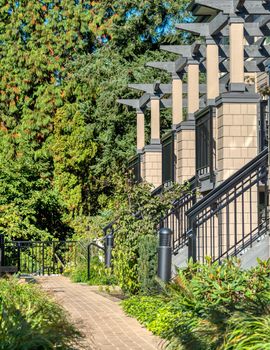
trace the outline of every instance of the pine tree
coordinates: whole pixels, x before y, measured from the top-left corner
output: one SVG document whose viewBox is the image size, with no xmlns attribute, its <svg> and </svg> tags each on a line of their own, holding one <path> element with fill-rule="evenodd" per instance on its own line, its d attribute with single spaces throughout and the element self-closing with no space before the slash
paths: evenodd
<svg viewBox="0 0 270 350">
<path fill-rule="evenodd" d="M 141 69 L 146 60 L 165 58 L 164 54 L 157 52 L 159 42 L 166 41 L 175 42 L 176 34 L 170 31 L 174 21 L 184 16 L 186 0 L 161 2 L 137 1 L 37 0 L 6 1 L 0 0 L 0 157 L 0 231 L 11 237 L 22 238 L 63 237 L 74 232 L 73 222 L 76 217 L 95 214 L 106 201 L 106 196 L 114 192 L 111 177 L 125 166 L 124 162 L 134 150 L 135 126 L 134 115 L 116 104 L 116 98 L 138 96 L 126 89 L 128 82 L 147 81 L 160 77 L 159 72 Z"/>
<path fill-rule="evenodd" d="M 159 50 L 159 42 L 184 42 L 188 40 L 187 36 L 182 37 L 173 32 L 172 28 L 175 22 L 182 21 L 186 14 L 185 10 L 187 1 L 152 2 L 144 1 L 115 1 L 111 2 L 101 1 L 95 7 L 91 28 L 97 38 L 104 41 L 103 46 L 95 51 L 92 55 L 79 55 L 76 60 L 69 65 L 70 74 L 66 82 L 69 87 L 67 90 L 68 104 L 72 101 L 83 116 L 85 124 L 91 134 L 96 145 L 96 153 L 87 165 L 88 169 L 77 174 L 77 179 L 82 185 L 81 201 L 84 215 L 95 215 L 102 206 L 106 206 L 107 201 L 114 192 L 114 174 L 123 174 L 127 166 L 127 160 L 135 154 L 136 136 L 136 122 L 135 113 L 116 103 L 117 98 L 137 98 L 141 94 L 127 89 L 128 83 L 141 82 L 149 83 L 159 80 L 170 82 L 171 77 L 167 73 L 143 67 L 146 61 L 175 59 L 175 55 L 170 55 Z M 171 118 L 170 111 L 164 111 L 162 121 L 163 130 L 169 129 L 171 125 Z M 63 175 L 69 171 L 62 168 Z M 148 129 L 149 127 L 149 112 L 148 114 Z M 57 177 L 61 178 L 59 171 Z"/>
<path fill-rule="evenodd" d="M 58 199 L 58 195 L 54 188 L 53 177 L 53 163 L 51 151 L 48 145 L 53 137 L 54 123 L 54 116 L 56 112 L 63 104 L 64 91 L 62 82 L 65 77 L 65 64 L 81 53 L 91 52 L 94 44 L 94 39 L 88 27 L 89 13 L 85 1 L 72 2 L 68 0 L 54 1 L 23 1 L 0 1 L 0 8 L 1 27 L 0 32 L 0 55 L 1 59 L 0 72 L 1 79 L 0 86 L 0 120 L 1 124 L 0 147 L 0 230 L 7 234 L 22 238 L 52 234 L 58 236 L 66 231 L 65 224 L 60 221 L 64 209 Z"/>
</svg>

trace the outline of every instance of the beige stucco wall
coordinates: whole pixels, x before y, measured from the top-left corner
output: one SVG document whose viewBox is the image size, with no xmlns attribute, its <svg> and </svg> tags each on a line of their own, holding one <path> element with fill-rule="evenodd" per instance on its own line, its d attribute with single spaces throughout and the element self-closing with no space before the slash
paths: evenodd
<svg viewBox="0 0 270 350">
<path fill-rule="evenodd" d="M 228 207 L 223 208 L 219 214 L 214 216 L 204 224 L 200 226 L 197 233 L 200 237 L 198 249 L 199 260 L 204 261 L 205 256 L 211 256 L 214 260 L 228 251 L 230 256 L 233 252 L 232 247 L 234 247 L 237 242 L 239 248 L 239 242 L 258 226 L 258 207 L 257 209 L 258 199 L 257 189 L 255 185 L 250 191 L 246 191 L 244 194 L 237 197 L 236 202 L 231 202 Z M 233 198 L 234 194 L 234 188 L 231 192 L 224 195 L 223 199 L 228 198 Z M 250 194 L 251 195 L 252 208 L 250 211 Z M 211 210 L 210 206 L 207 210 Z M 225 254 L 223 258 L 227 257 Z M 243 240 L 246 242 L 247 239 Z"/>
<path fill-rule="evenodd" d="M 176 133 L 176 154 L 177 158 L 176 167 L 176 182 L 181 183 L 189 179 L 195 175 L 195 130 L 183 130 L 183 129 Z"/>
<path fill-rule="evenodd" d="M 155 188 L 161 185 L 162 183 L 162 151 L 154 151 L 156 152 L 146 150 L 144 153 L 143 159 L 144 163 L 143 166 L 144 170 L 143 179 L 146 182 L 153 185 Z"/>
<path fill-rule="evenodd" d="M 258 143 L 257 130 L 257 103 L 244 103 L 240 104 L 234 103 L 225 103 L 217 108 L 217 158 L 218 180 L 219 183 L 223 181 L 246 164 L 257 155 L 257 147 Z"/>
<path fill-rule="evenodd" d="M 217 108 L 217 165 L 218 175 L 217 179 L 218 183 L 222 182 L 253 159 L 258 153 L 257 118 L 257 103 L 224 103 Z M 222 223 L 220 227 L 224 233 L 228 230 L 230 238 L 225 240 L 225 235 L 220 247 L 217 242 L 214 253 L 216 255 L 219 249 L 226 251 L 226 244 L 233 245 L 235 241 L 239 241 L 247 234 L 257 227 L 258 223 L 258 197 L 257 188 L 255 185 L 250 191 L 247 191 L 238 197 L 236 203 L 231 203 L 228 208 L 223 210 L 220 218 Z M 252 196 L 252 209 L 250 209 L 250 196 Z M 241 186 L 236 190 L 241 192 Z M 238 211 L 235 216 L 235 209 Z M 234 191 L 232 190 L 232 197 Z"/>
</svg>

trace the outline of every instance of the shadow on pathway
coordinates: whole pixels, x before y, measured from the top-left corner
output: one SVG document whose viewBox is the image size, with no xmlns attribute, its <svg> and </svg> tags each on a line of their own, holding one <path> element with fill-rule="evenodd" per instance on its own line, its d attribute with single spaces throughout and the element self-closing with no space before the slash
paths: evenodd
<svg viewBox="0 0 270 350">
<path fill-rule="evenodd" d="M 136 320 L 125 315 L 121 308 L 117 299 L 113 298 L 108 298 L 98 294 L 92 287 L 85 285 L 71 283 L 68 278 L 61 276 L 51 276 L 49 277 L 39 277 L 38 281 L 44 289 L 53 294 L 58 301 L 70 314 L 73 321 L 85 336 L 85 338 L 82 342 L 81 349 L 94 350 L 156 350 L 162 348 L 162 342 L 159 338 L 154 336 L 139 324 Z"/>
</svg>

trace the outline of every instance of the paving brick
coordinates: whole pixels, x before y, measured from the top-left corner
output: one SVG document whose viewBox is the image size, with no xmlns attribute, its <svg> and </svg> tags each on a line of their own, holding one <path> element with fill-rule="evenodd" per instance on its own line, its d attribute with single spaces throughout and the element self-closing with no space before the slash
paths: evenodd
<svg viewBox="0 0 270 350">
<path fill-rule="evenodd" d="M 73 322 L 85 336 L 77 349 L 98 350 L 151 350 L 160 349 L 164 345 L 160 339 L 154 336 L 144 328 L 134 319 L 125 315 L 121 308 L 117 299 L 105 297 L 99 294 L 90 286 L 72 283 L 68 278 L 61 276 L 51 276 L 49 277 L 39 277 L 38 281 L 44 289 L 53 295 L 57 300 L 69 313 Z"/>
</svg>

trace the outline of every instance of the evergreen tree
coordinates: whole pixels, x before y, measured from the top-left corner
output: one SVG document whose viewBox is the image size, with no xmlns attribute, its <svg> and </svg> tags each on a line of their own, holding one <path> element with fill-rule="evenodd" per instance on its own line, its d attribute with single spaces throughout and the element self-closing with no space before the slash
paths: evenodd
<svg viewBox="0 0 270 350">
<path fill-rule="evenodd" d="M 88 27 L 89 12 L 85 7 L 85 1 L 75 3 L 69 0 L 53 1 L 23 1 L 0 1 L 0 8 L 1 27 L 0 32 L 0 55 L 1 59 L 0 72 L 1 79 L 0 86 L 1 97 L 0 102 L 0 119 L 1 123 L 0 140 L 0 230 L 7 234 L 21 238 L 51 234 L 58 235 L 65 233 L 66 228 L 61 218 L 64 209 L 59 201 L 57 193 L 54 188 L 52 155 L 48 146 L 50 139 L 54 137 L 54 117 L 57 110 L 63 103 L 64 92 L 62 83 L 65 76 L 65 65 L 77 55 L 83 52 L 89 52 L 93 49 L 94 39 Z"/>
<path fill-rule="evenodd" d="M 126 90 L 127 82 L 148 81 L 160 77 L 159 72 L 141 69 L 146 60 L 165 58 L 164 54 L 155 51 L 162 40 L 175 42 L 175 34 L 169 31 L 174 19 L 178 20 L 185 15 L 186 0 L 161 2 L 141 1 L 130 1 L 42 0 L 0 1 L 0 78 L 0 231 L 15 238 L 46 237 L 63 237 L 67 234 L 72 234 L 75 217 L 96 213 L 108 195 L 113 192 L 112 183 L 107 178 L 123 167 L 123 163 L 134 150 L 135 126 L 134 115 L 115 103 L 118 97 L 139 96 Z"/>
</svg>

